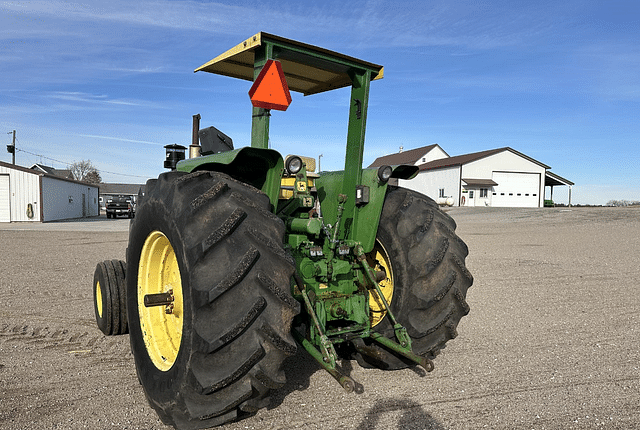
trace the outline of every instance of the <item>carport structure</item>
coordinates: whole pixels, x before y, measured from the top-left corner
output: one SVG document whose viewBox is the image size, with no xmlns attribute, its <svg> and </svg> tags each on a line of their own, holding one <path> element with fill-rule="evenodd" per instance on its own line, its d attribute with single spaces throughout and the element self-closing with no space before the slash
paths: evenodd
<svg viewBox="0 0 640 430">
<path fill-rule="evenodd" d="M 568 186 L 569 188 L 568 201 L 568 205 L 571 206 L 571 197 L 572 187 L 574 183 L 560 176 L 549 171 L 546 171 L 545 178 L 545 186 L 550 187 L 550 200 L 553 200 L 553 188 L 556 186 Z"/>
</svg>

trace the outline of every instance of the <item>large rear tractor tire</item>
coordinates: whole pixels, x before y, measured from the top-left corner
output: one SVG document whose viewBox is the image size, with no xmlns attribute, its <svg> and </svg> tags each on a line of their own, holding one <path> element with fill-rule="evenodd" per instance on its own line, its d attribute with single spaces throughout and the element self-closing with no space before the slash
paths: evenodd
<svg viewBox="0 0 640 430">
<path fill-rule="evenodd" d="M 457 327 L 461 318 L 469 312 L 466 296 L 467 290 L 473 283 L 473 278 L 465 266 L 465 258 L 468 253 L 467 245 L 454 233 L 456 226 L 454 220 L 440 209 L 434 201 L 426 196 L 411 190 L 390 186 L 386 195 L 374 249 L 368 256 L 369 263 L 377 271 L 385 271 L 386 279 L 380 282 L 383 294 L 390 303 L 390 308 L 399 323 L 405 327 L 412 341 L 413 352 L 430 359 L 434 358 L 449 340 L 457 336 Z M 384 369 L 402 369 L 416 364 L 369 340 L 359 340 L 357 344 L 356 360 L 364 367 L 378 367 Z M 373 330 L 395 340 L 393 326 L 380 299 L 373 292 L 370 297 L 370 306 Z"/>
<path fill-rule="evenodd" d="M 269 198 L 260 191 L 220 173 L 208 172 L 186 173 L 173 171 L 147 182 L 147 191 L 131 224 L 127 260 L 127 298 L 131 346 L 138 376 L 148 400 L 164 423 L 180 429 L 207 428 L 240 418 L 268 405 L 268 390 L 280 387 L 286 382 L 282 364 L 286 357 L 295 353 L 296 345 L 290 333 L 292 318 L 301 311 L 299 304 L 291 295 L 290 280 L 294 272 L 293 260 L 283 248 L 284 223 L 271 212 Z M 165 302 L 158 306 L 146 307 L 145 297 Z"/>
<path fill-rule="evenodd" d="M 94 303 L 94 311 L 98 328 L 106 335 L 115 335 L 126 334 L 128 330 L 126 307 L 125 262 L 120 260 L 106 260 L 98 264 L 94 273 L 93 287 Z"/>
</svg>

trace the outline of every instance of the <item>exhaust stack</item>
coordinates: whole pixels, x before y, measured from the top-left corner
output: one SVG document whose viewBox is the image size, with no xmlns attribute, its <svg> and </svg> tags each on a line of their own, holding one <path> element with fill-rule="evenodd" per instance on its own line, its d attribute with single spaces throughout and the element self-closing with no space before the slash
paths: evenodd
<svg viewBox="0 0 640 430">
<path fill-rule="evenodd" d="M 199 113 L 193 116 L 192 139 L 192 143 L 189 147 L 189 158 L 195 158 L 201 156 L 201 148 L 199 144 L 199 137 L 198 133 L 200 128 L 200 121 L 201 117 Z"/>
</svg>

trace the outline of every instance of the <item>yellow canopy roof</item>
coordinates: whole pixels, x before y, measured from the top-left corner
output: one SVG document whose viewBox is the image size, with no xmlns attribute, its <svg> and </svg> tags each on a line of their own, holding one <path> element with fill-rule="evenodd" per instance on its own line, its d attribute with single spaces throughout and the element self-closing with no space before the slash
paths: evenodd
<svg viewBox="0 0 640 430">
<path fill-rule="evenodd" d="M 358 68 L 372 71 L 372 80 L 382 79 L 383 75 L 383 66 L 371 63 L 332 51 L 266 33 L 260 32 L 196 69 L 195 72 L 203 71 L 246 80 L 254 81 L 254 66 L 255 50 L 265 43 L 273 44 L 273 59 L 280 61 L 290 90 L 309 95 L 353 85 L 348 73 L 351 68 Z"/>
</svg>

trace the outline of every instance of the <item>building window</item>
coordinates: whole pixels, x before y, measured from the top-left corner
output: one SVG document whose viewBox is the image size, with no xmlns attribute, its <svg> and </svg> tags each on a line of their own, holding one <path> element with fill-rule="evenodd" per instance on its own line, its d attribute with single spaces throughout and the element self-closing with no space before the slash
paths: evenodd
<svg viewBox="0 0 640 430">
<path fill-rule="evenodd" d="M 445 196 L 445 190 L 444 188 L 440 188 L 439 191 L 439 196 L 440 198 L 444 198 Z"/>
<path fill-rule="evenodd" d="M 481 188 L 480 191 L 480 198 L 487 198 L 488 196 L 488 189 L 484 188 Z"/>
<path fill-rule="evenodd" d="M 469 193 L 469 199 L 473 199 L 474 197 L 474 190 L 470 190 Z"/>
</svg>

